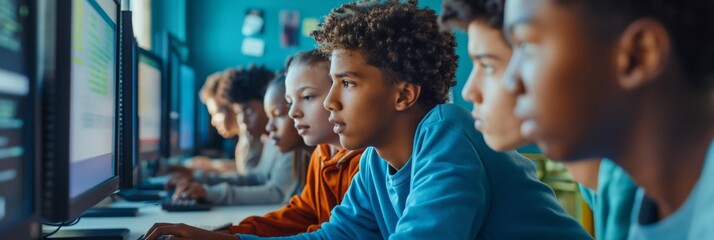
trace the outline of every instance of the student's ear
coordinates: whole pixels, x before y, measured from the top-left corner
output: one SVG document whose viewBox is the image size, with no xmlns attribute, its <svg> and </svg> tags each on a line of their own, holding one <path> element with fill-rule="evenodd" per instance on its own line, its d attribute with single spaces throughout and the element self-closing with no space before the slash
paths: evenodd
<svg viewBox="0 0 714 240">
<path fill-rule="evenodd" d="M 395 106 L 396 111 L 403 111 L 410 108 L 416 104 L 419 97 L 421 88 L 419 85 L 403 81 L 396 84 L 396 89 L 397 87 L 398 94 Z"/>
<path fill-rule="evenodd" d="M 671 53 L 671 40 L 669 34 L 662 24 L 652 19 L 640 19 L 631 23 L 621 34 L 616 47 L 616 60 L 615 64 L 617 76 L 617 84 L 624 89 L 635 89 L 655 80 L 662 74 L 668 63 Z"/>
</svg>

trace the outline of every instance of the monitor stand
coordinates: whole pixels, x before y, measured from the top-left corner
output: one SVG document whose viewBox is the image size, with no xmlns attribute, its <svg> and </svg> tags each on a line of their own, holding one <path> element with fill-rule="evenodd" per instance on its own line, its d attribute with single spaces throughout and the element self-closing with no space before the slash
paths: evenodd
<svg viewBox="0 0 714 240">
<path fill-rule="evenodd" d="M 96 208 L 91 208 L 86 211 L 82 214 L 82 217 L 133 217 L 138 215 L 138 208 L 132 207 L 108 207 L 100 208 L 94 207 Z"/>
<path fill-rule="evenodd" d="M 126 240 L 129 234 L 129 230 L 124 228 L 118 229 L 97 229 L 75 230 L 61 230 L 49 237 L 45 238 L 46 239 L 76 240 Z"/>
</svg>

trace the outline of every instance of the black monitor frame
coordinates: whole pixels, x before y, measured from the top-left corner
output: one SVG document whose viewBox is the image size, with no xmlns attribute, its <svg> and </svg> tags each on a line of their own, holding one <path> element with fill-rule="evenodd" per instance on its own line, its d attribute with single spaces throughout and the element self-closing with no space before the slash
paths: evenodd
<svg viewBox="0 0 714 240">
<path fill-rule="evenodd" d="M 114 176 L 81 194 L 74 199 L 70 199 L 70 159 L 69 155 L 70 141 L 70 121 L 69 116 L 71 91 L 69 82 L 71 82 L 71 46 L 72 34 L 72 7 L 71 0 L 65 0 L 56 2 L 53 10 L 56 24 L 54 27 L 54 35 L 47 35 L 55 41 L 54 64 L 54 74 L 48 72 L 44 75 L 42 92 L 43 112 L 43 183 L 42 216 L 46 221 L 57 222 L 63 222 L 73 220 L 118 189 L 119 179 L 115 171 Z M 115 97 L 119 92 L 119 68 L 120 62 L 118 56 L 120 52 L 119 44 L 116 45 Z M 119 43 L 119 29 L 120 3 L 116 0 L 111 0 L 116 6 L 117 23 L 115 29 L 116 42 Z M 116 158 L 116 140 L 113 138 L 114 158 Z M 115 126 L 115 135 L 119 126 Z M 115 110 L 118 106 L 115 100 Z"/>
<path fill-rule="evenodd" d="M 119 130 L 117 142 L 119 151 L 116 164 L 120 181 L 120 189 L 130 189 L 138 184 L 138 164 L 139 156 L 138 143 L 139 139 L 138 130 L 138 115 L 137 58 L 137 44 L 134 37 L 132 21 L 132 12 L 127 10 L 122 10 L 120 18 L 120 60 L 121 64 L 120 71 L 121 75 L 120 79 L 119 110 L 117 115 Z"/>
</svg>

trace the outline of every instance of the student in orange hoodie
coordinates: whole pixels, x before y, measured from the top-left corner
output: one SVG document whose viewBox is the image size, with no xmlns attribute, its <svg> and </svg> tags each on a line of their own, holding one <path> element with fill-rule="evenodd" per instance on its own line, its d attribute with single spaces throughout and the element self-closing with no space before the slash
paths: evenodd
<svg viewBox="0 0 714 240">
<path fill-rule="evenodd" d="M 249 217 L 236 226 L 229 227 L 231 233 L 251 234 L 261 236 L 285 236 L 305 232 L 309 232 L 319 229 L 321 223 L 329 220 L 332 208 L 341 203 L 353 177 L 358 171 L 359 162 L 363 149 L 351 151 L 342 148 L 339 141 L 339 136 L 331 130 L 333 125 L 328 122 L 329 113 L 322 104 L 329 91 L 332 82 L 329 76 L 330 61 L 315 50 L 296 54 L 292 60 L 287 63 L 287 75 L 284 81 L 277 81 L 271 84 L 271 89 L 266 96 L 266 102 L 281 99 L 284 105 L 269 109 L 266 104 L 266 112 L 273 118 L 289 117 L 293 119 L 296 128 L 308 146 L 317 146 L 311 157 L 308 169 L 306 184 L 301 194 L 293 197 L 288 204 L 281 209 L 267 214 L 262 217 Z"/>
</svg>

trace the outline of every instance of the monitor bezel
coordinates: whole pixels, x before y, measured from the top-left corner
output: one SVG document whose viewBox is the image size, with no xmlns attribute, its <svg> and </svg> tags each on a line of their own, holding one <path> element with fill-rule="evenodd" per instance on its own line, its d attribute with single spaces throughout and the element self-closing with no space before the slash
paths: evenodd
<svg viewBox="0 0 714 240">
<path fill-rule="evenodd" d="M 128 10 L 122 10 L 120 18 L 121 34 L 120 51 L 121 67 L 121 74 L 120 83 L 121 93 L 119 97 L 121 113 L 117 113 L 117 124 L 119 127 L 119 134 L 117 138 L 119 153 L 117 160 L 117 168 L 120 179 L 120 189 L 130 189 L 138 185 L 139 173 L 139 153 L 138 146 L 139 142 L 138 125 L 138 108 L 137 68 L 138 53 L 137 50 L 137 43 L 133 33 L 132 12 Z"/>
<path fill-rule="evenodd" d="M 57 2 L 55 9 L 56 19 L 56 35 L 55 74 L 54 78 L 46 82 L 45 86 L 51 93 L 44 95 L 45 103 L 52 101 L 51 105 L 54 109 L 47 125 L 52 128 L 52 135 L 45 144 L 51 145 L 45 155 L 45 171 L 43 205 L 42 215 L 45 220 L 56 222 L 70 221 L 79 217 L 82 213 L 113 193 L 118 190 L 119 180 L 115 164 L 113 171 L 115 175 L 74 198 L 70 197 L 70 129 L 70 121 L 69 117 L 71 98 L 71 64 L 72 34 L 59 34 L 72 32 L 72 6 L 71 1 L 93 1 L 91 0 L 66 0 Z M 116 6 L 115 14 L 117 21 L 115 29 L 116 42 L 115 47 L 115 97 L 119 93 L 119 39 L 119 29 L 120 3 L 116 0 L 111 0 Z M 116 136 L 119 126 L 114 125 L 114 137 L 112 145 L 113 151 L 112 162 L 116 164 L 117 151 L 116 146 Z M 114 109 L 118 108 L 118 102 L 115 98 Z"/>
</svg>

